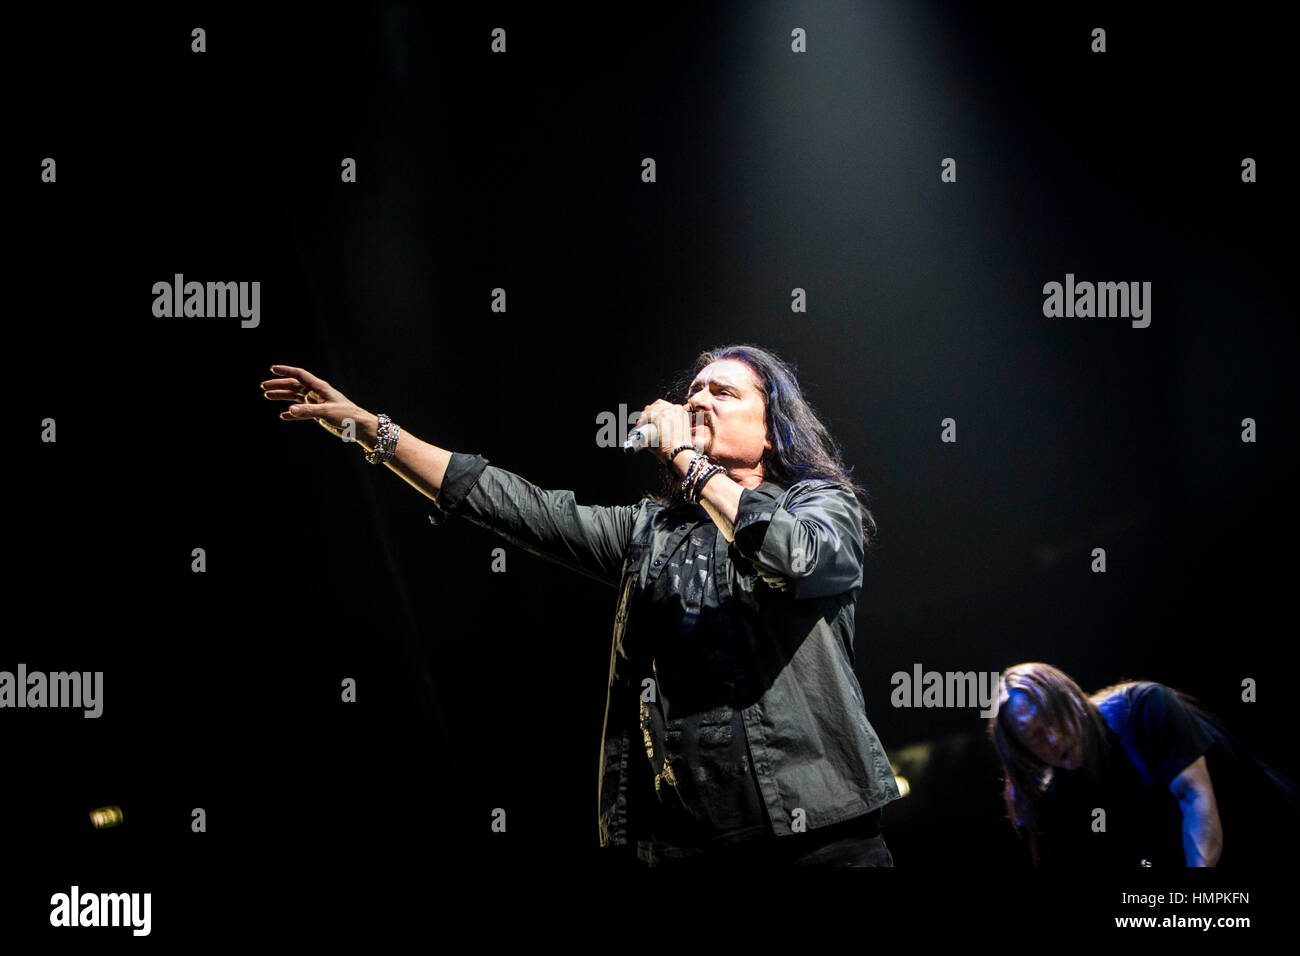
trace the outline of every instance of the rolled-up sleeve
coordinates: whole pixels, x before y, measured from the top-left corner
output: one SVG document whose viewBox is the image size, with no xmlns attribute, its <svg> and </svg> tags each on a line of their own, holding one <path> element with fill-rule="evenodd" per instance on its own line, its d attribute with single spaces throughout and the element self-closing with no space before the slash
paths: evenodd
<svg viewBox="0 0 1300 956">
<path fill-rule="evenodd" d="M 441 525 L 449 515 L 454 514 L 465 496 L 478 480 L 482 472 L 488 465 L 488 461 L 480 456 L 452 452 L 438 495 L 434 502 L 435 511 L 428 516 L 432 524 Z"/>
<path fill-rule="evenodd" d="M 453 453 L 429 519 L 435 525 L 443 524 L 448 516 L 455 515 L 496 533 L 525 550 L 607 584 L 617 586 L 638 506 L 603 506 L 577 505 L 573 491 L 542 489 L 518 475 L 491 465 L 482 456 Z"/>
<path fill-rule="evenodd" d="M 741 556 L 750 561 L 769 585 L 790 592 L 796 599 L 822 597 L 843 593 L 862 586 L 863 545 L 861 512 L 855 494 L 845 486 L 829 482 L 798 483 L 779 495 L 768 486 L 742 491 L 734 532 L 734 543 Z"/>
</svg>

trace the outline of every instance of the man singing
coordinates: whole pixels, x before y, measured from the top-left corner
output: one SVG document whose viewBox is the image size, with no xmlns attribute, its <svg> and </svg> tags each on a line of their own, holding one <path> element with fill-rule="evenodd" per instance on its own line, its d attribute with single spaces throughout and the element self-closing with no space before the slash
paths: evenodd
<svg viewBox="0 0 1300 956">
<path fill-rule="evenodd" d="M 281 418 L 316 421 L 338 437 L 349 418 L 370 462 L 384 463 L 436 503 L 431 522 L 456 514 L 540 556 L 618 588 L 598 794 L 600 844 L 652 866 L 821 865 L 892 866 L 892 859 L 879 830 L 880 807 L 899 796 L 886 754 L 868 720 L 854 668 L 854 614 L 862 583 L 863 556 L 876 525 L 833 440 L 803 396 L 791 368 L 773 353 L 754 346 L 732 346 L 699 355 L 680 405 L 661 399 L 645 407 L 636 424 L 654 423 L 658 433 L 653 450 L 667 471 L 665 495 L 614 508 L 578 505 L 572 492 L 544 490 L 476 455 L 453 453 L 425 442 L 357 406 L 323 380 L 298 367 L 271 366 L 279 377 L 261 383 L 267 399 L 297 402 Z"/>
</svg>

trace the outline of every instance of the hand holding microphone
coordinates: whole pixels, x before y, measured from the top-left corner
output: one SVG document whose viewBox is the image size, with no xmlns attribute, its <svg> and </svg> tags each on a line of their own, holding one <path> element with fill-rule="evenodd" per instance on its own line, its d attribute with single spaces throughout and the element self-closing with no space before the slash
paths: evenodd
<svg viewBox="0 0 1300 956">
<path fill-rule="evenodd" d="M 709 434 L 704 413 L 697 411 L 692 413 L 685 406 L 673 404 L 661 399 L 644 408 L 623 446 L 625 452 L 631 453 L 648 448 L 661 460 L 670 464 L 668 457 L 673 450 L 685 445 L 699 449 L 703 447 Z"/>
</svg>

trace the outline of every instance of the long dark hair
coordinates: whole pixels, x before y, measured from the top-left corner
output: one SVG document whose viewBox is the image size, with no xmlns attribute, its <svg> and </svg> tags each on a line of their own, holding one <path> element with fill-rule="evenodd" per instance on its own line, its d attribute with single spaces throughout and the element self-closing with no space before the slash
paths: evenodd
<svg viewBox="0 0 1300 956">
<path fill-rule="evenodd" d="M 706 366 L 720 360 L 739 360 L 754 372 L 765 400 L 766 435 L 773 445 L 762 456 L 764 479 L 786 489 L 800 480 L 816 478 L 841 483 L 850 489 L 858 500 L 862 518 L 864 546 L 869 548 L 878 534 L 878 528 L 869 508 L 869 494 L 851 477 L 852 469 L 845 466 L 839 446 L 804 395 L 797 381 L 795 366 L 771 351 L 752 344 L 739 344 L 708 350 L 698 356 L 691 370 L 673 383 L 671 394 L 684 397 L 689 385 Z M 655 497 L 663 503 L 681 502 L 681 480 L 675 469 L 664 467 L 664 494 Z"/>
<path fill-rule="evenodd" d="M 1020 740 L 1013 724 L 1008 704 L 1011 693 L 1023 693 L 1049 724 L 1083 740 L 1083 763 L 1079 769 L 1085 774 L 1096 775 L 1107 756 L 1108 746 L 1105 721 L 1095 702 L 1065 673 L 1046 663 L 1032 662 L 1010 667 L 1000 679 L 997 711 L 990 720 L 988 731 L 1004 770 L 1003 797 L 1009 819 L 1017 831 L 1028 837 L 1035 865 L 1038 861 L 1039 801 L 1051 782 L 1054 768 L 1038 759 Z"/>
</svg>

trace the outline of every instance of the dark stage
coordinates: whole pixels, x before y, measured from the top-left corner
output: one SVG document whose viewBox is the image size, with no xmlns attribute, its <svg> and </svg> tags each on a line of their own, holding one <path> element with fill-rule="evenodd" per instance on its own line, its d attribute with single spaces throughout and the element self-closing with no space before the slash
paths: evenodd
<svg viewBox="0 0 1300 956">
<path fill-rule="evenodd" d="M 1295 861 L 1264 871 L 1035 872 L 1001 804 L 999 764 L 977 706 L 898 706 L 892 674 L 997 673 L 1024 660 L 1054 663 L 1088 691 L 1136 678 L 1187 690 L 1281 772 L 1300 780 L 1291 718 L 1296 487 L 1294 186 L 1283 145 L 1292 112 L 1287 34 L 1259 11 L 1136 13 L 1127 4 L 1059 4 L 1023 12 L 936 4 L 836 2 L 588 9 L 504 4 L 437 11 L 406 5 L 236 13 L 221 5 L 21 14 L 10 34 L 11 388 L 17 403 L 9 606 L 0 670 L 101 672 L 102 715 L 58 707 L 0 707 L 6 829 L 0 924 L 18 937 L 129 938 L 127 928 L 52 928 L 49 898 L 75 885 L 98 892 L 153 892 L 152 935 L 181 945 L 279 930 L 312 942 L 473 924 L 488 939 L 587 919 L 624 927 L 648 898 L 668 924 L 691 884 L 615 864 L 597 847 L 596 782 L 616 593 L 463 521 L 432 525 L 428 498 L 311 422 L 283 422 L 257 388 L 275 362 L 305 367 L 414 435 L 598 505 L 632 504 L 658 486 L 658 463 L 599 442 L 601 415 L 635 412 L 663 396 L 704 349 L 753 342 L 785 357 L 870 497 L 880 536 L 864 562 L 854 659 L 869 719 L 909 791 L 881 817 L 895 870 L 870 876 L 746 874 L 713 887 L 756 927 L 779 908 L 829 908 L 909 939 L 1007 924 L 1121 938 L 1115 916 L 1249 916 L 1256 932 L 1285 918 Z M 189 283 L 244 283 L 241 315 L 184 315 Z M 1120 900 L 1151 892 L 1248 891 L 1249 903 L 1147 908 Z M 1131 290 L 1121 314 L 1078 315 L 1082 283 Z M 123 824 L 96 830 L 90 810 L 120 806 Z"/>
</svg>

